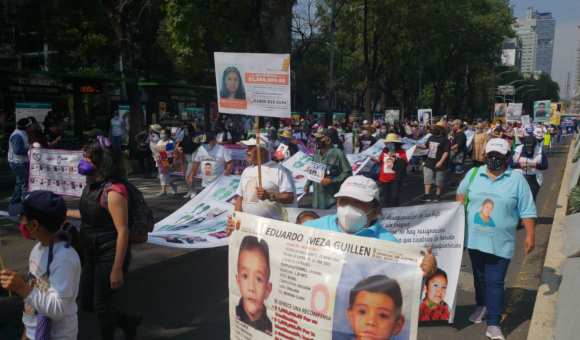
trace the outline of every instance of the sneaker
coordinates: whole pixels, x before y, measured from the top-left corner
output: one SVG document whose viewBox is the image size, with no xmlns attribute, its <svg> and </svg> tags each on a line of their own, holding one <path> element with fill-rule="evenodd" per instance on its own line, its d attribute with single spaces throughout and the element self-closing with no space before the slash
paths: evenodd
<svg viewBox="0 0 580 340">
<path fill-rule="evenodd" d="M 183 197 L 185 199 L 190 199 L 191 197 L 191 192 L 187 192 Z"/>
<path fill-rule="evenodd" d="M 486 330 L 486 336 L 491 339 L 494 340 L 505 340 L 505 338 L 499 326 L 488 326 Z"/>
<path fill-rule="evenodd" d="M 431 196 L 428 194 L 424 194 L 422 198 L 421 197 L 421 201 L 427 203 L 432 201 Z"/>
<path fill-rule="evenodd" d="M 485 306 L 477 306 L 477 307 L 473 313 L 469 316 L 469 321 L 476 324 L 481 323 L 483 322 L 487 310 Z"/>
</svg>

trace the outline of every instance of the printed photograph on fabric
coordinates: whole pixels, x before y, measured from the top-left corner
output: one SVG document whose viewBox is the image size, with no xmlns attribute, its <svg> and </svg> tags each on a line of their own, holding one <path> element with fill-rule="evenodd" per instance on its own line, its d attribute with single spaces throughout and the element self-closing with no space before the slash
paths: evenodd
<svg viewBox="0 0 580 340">
<path fill-rule="evenodd" d="M 235 277 L 236 283 L 239 290 L 240 299 L 235 309 L 236 320 L 244 323 L 255 329 L 268 335 L 272 335 L 272 315 L 272 311 L 267 308 L 268 303 L 268 299 L 272 291 L 270 259 L 270 254 L 268 245 L 265 240 L 256 238 L 258 237 L 249 234 L 242 239 L 238 250 L 237 267 Z"/>
<path fill-rule="evenodd" d="M 246 94 L 242 74 L 238 68 L 234 66 L 229 66 L 223 71 L 222 76 L 219 93 L 220 95 L 220 105 L 224 107 L 239 109 L 246 109 L 247 107 Z"/>
<path fill-rule="evenodd" d="M 423 298 L 421 302 L 419 319 L 421 322 L 430 321 L 448 321 L 450 317 L 450 309 L 445 300 L 447 291 L 448 281 L 447 273 L 443 269 L 438 268 L 433 276 L 432 276 L 425 282 L 423 292 Z"/>
<path fill-rule="evenodd" d="M 415 287 L 411 282 L 412 272 L 416 271 L 415 265 L 394 263 L 386 264 L 381 261 L 355 256 L 347 256 L 346 261 L 343 267 L 336 293 L 333 324 L 333 340 L 370 339 L 386 339 L 401 340 L 410 338 L 411 303 L 418 292 L 413 292 L 407 287 Z"/>
<path fill-rule="evenodd" d="M 480 209 L 474 216 L 474 224 L 483 226 L 488 227 L 497 227 L 493 219 L 492 220 L 492 215 L 495 205 L 494 201 L 488 198 L 483 201 Z"/>
</svg>

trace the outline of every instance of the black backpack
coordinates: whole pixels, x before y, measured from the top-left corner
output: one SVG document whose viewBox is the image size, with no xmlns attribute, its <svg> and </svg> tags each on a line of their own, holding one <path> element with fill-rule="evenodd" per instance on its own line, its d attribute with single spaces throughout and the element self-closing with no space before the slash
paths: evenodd
<svg viewBox="0 0 580 340">
<path fill-rule="evenodd" d="M 129 198 L 128 203 L 128 224 L 130 232 L 130 242 L 133 244 L 145 243 L 148 239 L 148 233 L 153 231 L 154 225 L 155 223 L 152 209 L 147 204 L 142 193 L 138 188 L 128 181 L 123 181 L 127 189 Z"/>
</svg>

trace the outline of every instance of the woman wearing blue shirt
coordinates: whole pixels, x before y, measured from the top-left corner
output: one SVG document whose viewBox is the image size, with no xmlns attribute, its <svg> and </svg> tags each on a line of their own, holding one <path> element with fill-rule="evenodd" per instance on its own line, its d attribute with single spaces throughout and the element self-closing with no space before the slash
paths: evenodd
<svg viewBox="0 0 580 340">
<path fill-rule="evenodd" d="M 486 336 L 492 339 L 501 340 L 505 339 L 499 326 L 504 303 L 505 278 L 510 260 L 514 253 L 517 226 L 521 219 L 526 230 L 525 251 L 526 256 L 533 250 L 535 243 L 535 220 L 537 213 L 532 193 L 526 180 L 521 173 L 513 171 L 509 166 L 509 143 L 502 138 L 493 138 L 486 145 L 486 165 L 471 170 L 462 181 L 457 192 L 457 201 L 463 202 L 467 199 L 466 245 L 468 249 L 473 269 L 477 308 L 468 319 L 475 323 L 481 323 L 485 317 L 487 324 Z"/>
</svg>

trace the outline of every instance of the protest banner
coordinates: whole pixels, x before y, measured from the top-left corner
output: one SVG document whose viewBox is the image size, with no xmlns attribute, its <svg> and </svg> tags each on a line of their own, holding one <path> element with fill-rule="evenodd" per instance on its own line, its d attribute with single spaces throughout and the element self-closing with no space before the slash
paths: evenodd
<svg viewBox="0 0 580 340">
<path fill-rule="evenodd" d="M 350 164 L 354 176 L 361 172 L 370 171 L 370 166 L 373 164 L 370 157 L 361 153 L 359 154 L 347 154 L 346 157 Z"/>
<path fill-rule="evenodd" d="M 392 233 L 401 243 L 424 247 L 432 247 L 438 262 L 439 273 L 426 282 L 426 287 L 423 291 L 420 319 L 422 321 L 444 321 L 453 322 L 457 288 L 459 279 L 463 249 L 465 221 L 463 204 L 455 202 L 446 203 L 382 209 L 381 225 Z M 435 294 L 430 284 L 436 284 L 447 287 L 446 292 L 443 296 Z"/>
<path fill-rule="evenodd" d="M 224 148 L 230 153 L 232 160 L 232 165 L 233 167 L 232 174 L 237 175 L 241 175 L 244 169 L 249 166 L 249 162 L 247 160 L 247 147 L 242 145 L 236 144 L 223 144 Z"/>
<path fill-rule="evenodd" d="M 422 276 L 420 265 L 422 248 L 369 238 L 364 238 L 343 233 L 329 232 L 236 212 L 235 217 L 240 223 L 240 228 L 230 236 L 228 262 L 230 338 L 234 340 L 265 339 L 347 339 L 358 338 L 369 332 L 361 318 L 363 305 L 373 305 L 373 311 L 388 309 L 394 316 L 388 320 L 390 326 L 382 328 L 376 339 L 416 339 L 419 310 L 419 299 Z M 373 293 L 377 287 L 385 287 L 382 293 Z"/>
<path fill-rule="evenodd" d="M 508 122 L 513 122 L 520 121 L 522 115 L 523 107 L 523 103 L 509 103 L 507 109 L 507 113 L 506 118 Z"/>
<path fill-rule="evenodd" d="M 533 108 L 534 116 L 534 121 L 535 123 L 548 121 L 550 117 L 551 105 L 551 101 L 549 100 L 544 100 L 540 101 L 535 101 L 534 104 Z"/>
<path fill-rule="evenodd" d="M 23 118 L 30 117 L 34 117 L 39 123 L 43 122 L 48 112 L 52 110 L 52 103 L 32 102 L 15 102 L 15 109 L 14 113 L 16 122 Z"/>
<path fill-rule="evenodd" d="M 385 110 L 385 114 L 384 118 L 385 122 L 390 124 L 392 125 L 400 120 L 400 111 L 398 110 Z"/>
<path fill-rule="evenodd" d="M 419 109 L 418 112 L 418 117 L 419 125 L 422 126 L 430 125 L 432 121 L 432 109 Z"/>
<path fill-rule="evenodd" d="M 521 122 L 523 127 L 526 127 L 530 125 L 531 124 L 531 120 L 529 115 L 522 115 L 521 118 Z"/>
<path fill-rule="evenodd" d="M 326 174 L 326 171 L 327 165 L 310 160 L 306 165 L 304 170 L 306 174 L 306 178 L 311 181 L 318 183 L 320 183 L 324 178 Z"/>
<path fill-rule="evenodd" d="M 290 91 L 290 54 L 235 53 L 214 52 L 216 85 L 219 111 L 225 113 L 267 116 L 281 118 L 291 118 L 290 106 L 291 102 Z"/>
<path fill-rule="evenodd" d="M 86 177 L 78 173 L 78 164 L 84 155 L 83 151 L 77 151 L 39 148 L 31 148 L 29 152 L 29 172 L 28 191 L 41 190 L 47 190 L 58 194 L 76 197 L 80 197 L 86 184 Z"/>
<path fill-rule="evenodd" d="M 345 133 L 340 136 L 343 138 L 343 151 L 346 153 L 344 154 L 349 154 L 354 153 L 353 134 L 354 133 Z"/>
</svg>

